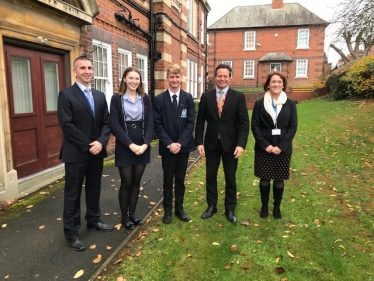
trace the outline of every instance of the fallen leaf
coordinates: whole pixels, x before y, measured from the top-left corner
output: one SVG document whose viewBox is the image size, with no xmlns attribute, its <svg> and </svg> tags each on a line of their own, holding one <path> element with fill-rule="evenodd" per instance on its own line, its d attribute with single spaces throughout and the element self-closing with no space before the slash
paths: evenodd
<svg viewBox="0 0 374 281">
<path fill-rule="evenodd" d="M 116 265 L 122 262 L 122 258 L 118 259 L 112 264 Z"/>
<path fill-rule="evenodd" d="M 94 244 L 90 246 L 89 249 L 95 249 L 96 248 L 96 244 Z"/>
<path fill-rule="evenodd" d="M 142 252 L 140 251 L 135 255 L 138 257 L 142 255 Z"/>
<path fill-rule="evenodd" d="M 84 270 L 79 270 L 74 276 L 73 278 L 76 279 L 80 278 L 84 273 Z"/>
<path fill-rule="evenodd" d="M 283 267 L 276 267 L 275 270 L 278 274 L 282 274 L 286 272 L 285 271 Z"/>
<path fill-rule="evenodd" d="M 126 281 L 122 276 L 120 276 L 116 278 L 118 279 L 115 281 Z"/>
<path fill-rule="evenodd" d="M 156 205 L 156 202 L 150 202 L 150 205 Z"/>
<path fill-rule="evenodd" d="M 256 243 L 257 244 L 262 244 L 262 241 L 261 240 L 257 240 Z"/>
<path fill-rule="evenodd" d="M 49 192 L 39 192 L 40 196 L 41 195 L 49 194 Z"/>
<path fill-rule="evenodd" d="M 319 220 L 317 219 L 315 219 L 314 222 L 314 224 L 318 225 L 319 224 Z"/>
<path fill-rule="evenodd" d="M 244 256 L 248 255 L 248 253 L 246 252 L 242 252 L 241 255 Z"/>
<path fill-rule="evenodd" d="M 231 251 L 235 251 L 237 249 L 237 245 L 233 244 L 235 245 L 232 245 L 230 249 Z"/>
<path fill-rule="evenodd" d="M 292 258 L 294 258 L 294 255 L 288 251 L 287 250 L 287 255 Z"/>
<path fill-rule="evenodd" d="M 159 232 L 159 229 L 152 229 L 152 231 L 156 233 Z"/>
<path fill-rule="evenodd" d="M 28 209 L 29 209 L 33 207 L 33 205 L 30 205 L 25 208 Z"/>
<path fill-rule="evenodd" d="M 254 224 L 255 227 L 259 227 L 259 224 L 255 223 L 257 224 Z"/>
<path fill-rule="evenodd" d="M 275 262 L 278 263 L 281 259 L 281 257 L 277 257 L 279 258 L 276 258 Z"/>
<path fill-rule="evenodd" d="M 165 264 L 168 265 L 173 265 L 173 261 L 169 261 Z"/>
<path fill-rule="evenodd" d="M 93 263 L 96 264 L 100 262 L 102 257 L 102 255 L 100 254 L 98 254 L 97 258 L 93 260 Z"/>
<path fill-rule="evenodd" d="M 217 246 L 221 245 L 217 242 L 213 242 L 212 245 Z"/>
<path fill-rule="evenodd" d="M 143 198 L 148 199 L 148 196 L 144 195 L 143 194 Z"/>
<path fill-rule="evenodd" d="M 225 268 L 226 270 L 231 269 L 231 266 L 230 265 L 226 265 Z"/>
<path fill-rule="evenodd" d="M 203 185 L 204 183 L 203 182 L 199 182 L 199 184 Z"/>
<path fill-rule="evenodd" d="M 58 218 L 55 220 L 60 221 L 61 221 L 61 218 Z"/>
<path fill-rule="evenodd" d="M 104 216 L 110 216 L 110 213 L 104 213 Z"/>
<path fill-rule="evenodd" d="M 192 254 L 187 254 L 187 257 L 192 257 Z"/>
<path fill-rule="evenodd" d="M 338 239 L 333 242 L 335 243 L 344 241 L 342 239 Z"/>
<path fill-rule="evenodd" d="M 40 231 L 41 230 L 45 228 L 45 225 L 40 225 L 42 226 L 39 226 Z"/>
<path fill-rule="evenodd" d="M 122 259 L 123 258 L 127 256 L 131 256 L 131 254 L 127 252 L 125 252 L 121 254 Z"/>
<path fill-rule="evenodd" d="M 223 224 L 217 224 L 218 227 L 223 227 Z"/>
<path fill-rule="evenodd" d="M 241 224 L 246 226 L 250 226 L 250 222 L 247 221 L 243 221 Z"/>
<path fill-rule="evenodd" d="M 242 269 L 249 269 L 249 266 L 248 265 L 244 265 L 243 264 Z"/>
<path fill-rule="evenodd" d="M 107 250 L 111 250 L 113 248 L 111 246 L 107 246 L 106 248 Z"/>
<path fill-rule="evenodd" d="M 9 275 L 6 275 L 4 278 L 4 279 L 8 279 L 9 277 Z"/>
<path fill-rule="evenodd" d="M 114 226 L 117 230 L 120 230 L 122 225 L 123 224 L 118 224 Z"/>
<path fill-rule="evenodd" d="M 6 228 L 7 226 L 7 224 L 2 224 L 2 228 Z"/>
</svg>

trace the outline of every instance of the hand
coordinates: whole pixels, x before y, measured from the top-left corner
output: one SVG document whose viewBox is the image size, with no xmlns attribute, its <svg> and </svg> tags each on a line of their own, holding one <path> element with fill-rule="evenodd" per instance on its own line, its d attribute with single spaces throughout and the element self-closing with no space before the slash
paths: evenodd
<svg viewBox="0 0 374 281">
<path fill-rule="evenodd" d="M 277 148 L 279 147 L 274 147 L 272 151 L 273 153 L 277 155 L 281 153 L 281 149 Z"/>
<path fill-rule="evenodd" d="M 273 151 L 274 147 L 271 145 L 270 145 L 264 150 L 269 153 L 273 153 Z"/>
<path fill-rule="evenodd" d="M 170 152 L 175 154 L 179 153 L 179 152 L 181 148 L 181 144 L 177 143 L 172 143 L 170 146 L 169 151 L 170 149 Z"/>
<path fill-rule="evenodd" d="M 235 148 L 235 149 L 234 153 L 235 159 L 240 157 L 242 154 L 244 150 L 242 147 L 238 146 Z"/>
<path fill-rule="evenodd" d="M 199 145 L 198 144 L 197 149 L 199 153 L 202 157 L 205 157 L 205 150 L 203 145 Z"/>
<path fill-rule="evenodd" d="M 96 141 L 94 141 L 89 144 L 91 146 L 89 150 L 90 153 L 94 155 L 96 155 L 100 153 L 103 147 L 103 146 L 100 142 Z"/>
</svg>

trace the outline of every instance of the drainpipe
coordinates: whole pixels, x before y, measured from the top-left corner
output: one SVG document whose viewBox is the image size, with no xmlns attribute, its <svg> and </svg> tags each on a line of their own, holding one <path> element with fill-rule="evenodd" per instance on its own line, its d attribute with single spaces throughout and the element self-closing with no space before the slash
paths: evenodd
<svg viewBox="0 0 374 281">
<path fill-rule="evenodd" d="M 155 58 L 156 52 L 155 54 L 156 46 L 156 26 L 154 22 L 155 18 L 154 17 L 154 13 L 153 0 L 150 0 L 150 5 L 149 26 L 149 30 L 152 35 L 152 39 L 149 40 L 150 60 L 150 90 L 149 94 L 151 98 L 152 103 L 153 105 L 155 94 L 155 77 L 154 73 L 155 69 Z"/>
</svg>

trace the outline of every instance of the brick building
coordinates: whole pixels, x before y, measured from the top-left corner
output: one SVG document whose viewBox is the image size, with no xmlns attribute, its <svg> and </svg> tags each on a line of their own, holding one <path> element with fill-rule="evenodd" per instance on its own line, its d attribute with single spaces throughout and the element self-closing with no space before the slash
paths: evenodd
<svg viewBox="0 0 374 281">
<path fill-rule="evenodd" d="M 63 165 L 58 158 L 62 141 L 62 134 L 57 121 L 57 98 L 59 90 L 71 85 L 76 80 L 71 71 L 73 59 L 84 53 L 92 58 L 94 65 L 94 87 L 105 93 L 108 105 L 114 92 L 118 90 L 120 79 L 125 68 L 132 65 L 138 67 L 142 74 L 143 82 L 151 97 L 166 89 L 166 68 L 173 63 L 179 63 L 183 69 L 183 87 L 197 97 L 201 94 L 205 86 L 206 60 L 206 19 L 210 8 L 207 0 L 93 0 L 89 1 L 83 0 L 0 0 L 0 58 L 0 114 L 1 118 L 0 123 L 0 200 L 19 198 L 62 177 L 64 172 Z M 113 150 L 112 143 L 107 149 Z"/>
<path fill-rule="evenodd" d="M 221 63 L 228 63 L 233 69 L 232 86 L 236 88 L 260 87 L 264 84 L 267 74 L 273 70 L 278 70 L 285 74 L 290 85 L 298 85 L 309 84 L 323 74 L 323 66 L 326 59 L 324 52 L 325 29 L 329 23 L 315 15 L 298 3 L 284 4 L 282 0 L 274 0 L 268 5 L 246 6 L 234 8 L 212 25 L 208 27 L 209 40 L 208 63 L 209 67 L 208 78 L 209 82 L 214 80 L 214 67 Z"/>
</svg>

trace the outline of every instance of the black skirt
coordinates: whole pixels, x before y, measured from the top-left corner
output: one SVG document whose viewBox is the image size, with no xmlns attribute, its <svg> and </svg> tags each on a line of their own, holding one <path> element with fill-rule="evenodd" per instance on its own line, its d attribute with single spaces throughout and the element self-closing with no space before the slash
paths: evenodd
<svg viewBox="0 0 374 281">
<path fill-rule="evenodd" d="M 115 155 L 115 166 L 124 168 L 129 167 L 135 165 L 144 165 L 150 163 L 150 145 L 147 149 L 142 155 L 137 155 L 133 152 L 131 150 L 128 146 L 124 146 L 123 144 L 116 140 Z M 135 126 L 131 126 L 131 124 L 126 122 L 127 124 L 127 130 L 129 138 L 133 141 L 134 144 L 140 145 L 144 144 L 143 135 L 142 122 L 136 121 L 138 122 L 130 122 L 136 124 Z"/>
<path fill-rule="evenodd" d="M 283 180 L 288 180 L 290 171 L 291 154 L 287 154 L 282 152 L 278 155 L 272 153 L 262 152 L 255 152 L 255 158 L 254 173 L 256 177 L 264 179 Z"/>
</svg>

